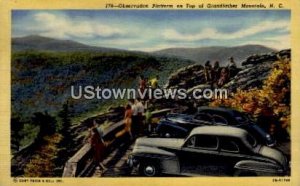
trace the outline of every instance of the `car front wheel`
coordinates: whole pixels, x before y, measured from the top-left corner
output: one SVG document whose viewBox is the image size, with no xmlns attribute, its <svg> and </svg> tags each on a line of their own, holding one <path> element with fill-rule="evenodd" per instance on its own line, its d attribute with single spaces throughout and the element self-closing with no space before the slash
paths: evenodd
<svg viewBox="0 0 300 186">
<path fill-rule="evenodd" d="M 150 177 L 156 176 L 160 174 L 160 172 L 159 168 L 157 164 L 153 162 L 148 162 L 150 163 L 141 163 L 139 167 L 139 171 L 140 175 Z"/>
</svg>

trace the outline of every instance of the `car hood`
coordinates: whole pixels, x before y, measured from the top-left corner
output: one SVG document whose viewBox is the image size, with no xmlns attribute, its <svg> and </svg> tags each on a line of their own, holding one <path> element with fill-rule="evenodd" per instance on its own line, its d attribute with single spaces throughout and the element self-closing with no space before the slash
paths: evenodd
<svg viewBox="0 0 300 186">
<path fill-rule="evenodd" d="M 288 163 L 286 158 L 283 154 L 283 153 L 278 150 L 265 146 L 261 146 L 261 147 L 258 153 L 263 156 L 274 160 L 280 164 L 286 169 L 288 167 Z"/>
<path fill-rule="evenodd" d="M 191 115 L 181 114 L 174 114 L 166 116 L 166 118 L 165 119 L 169 121 L 171 121 L 177 123 L 181 123 L 185 124 L 186 123 L 190 123 L 192 121 L 193 117 Z"/>
<path fill-rule="evenodd" d="M 144 147 L 154 147 L 161 148 L 176 149 L 180 149 L 182 146 L 184 142 L 184 139 L 168 138 L 138 138 L 135 145 L 136 148 L 143 146 Z"/>
</svg>

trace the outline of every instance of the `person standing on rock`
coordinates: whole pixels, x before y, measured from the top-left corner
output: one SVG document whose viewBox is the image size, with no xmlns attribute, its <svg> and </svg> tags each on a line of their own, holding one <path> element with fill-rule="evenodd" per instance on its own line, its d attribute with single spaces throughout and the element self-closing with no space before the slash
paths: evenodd
<svg viewBox="0 0 300 186">
<path fill-rule="evenodd" d="M 219 61 L 215 61 L 214 65 L 213 66 L 213 81 L 216 82 L 218 81 L 220 77 L 221 69 L 219 63 Z"/>
<path fill-rule="evenodd" d="M 229 70 L 228 68 L 222 68 L 220 76 L 220 79 L 218 80 L 218 84 L 217 82 L 218 87 L 222 87 L 225 83 L 227 83 L 230 77 Z"/>
<path fill-rule="evenodd" d="M 158 82 L 159 80 L 159 76 L 157 75 L 156 74 L 155 78 L 154 78 L 150 80 L 150 84 L 152 89 L 156 89 L 159 88 Z"/>
<path fill-rule="evenodd" d="M 141 93 L 143 93 L 145 91 L 146 87 L 146 81 L 143 75 L 140 75 L 139 84 L 139 88 Z"/>
<path fill-rule="evenodd" d="M 210 63 L 210 61 L 207 61 L 205 64 L 204 71 L 206 82 L 206 83 L 210 83 L 212 79 L 212 67 Z"/>
<path fill-rule="evenodd" d="M 149 89 L 154 90 L 159 88 L 159 77 L 157 74 L 155 77 L 149 80 Z M 145 106 L 146 104 L 147 106 L 149 101 L 148 100 L 152 99 L 154 95 L 153 92 L 154 91 L 147 92 L 150 93 L 146 95 L 148 95 L 148 99 L 146 103 L 145 102 Z"/>
<path fill-rule="evenodd" d="M 236 65 L 233 57 L 230 57 L 229 60 L 229 62 L 227 66 L 229 69 L 232 68 L 237 68 L 237 66 Z"/>
<path fill-rule="evenodd" d="M 231 57 L 229 58 L 229 62 L 227 66 L 227 67 L 229 71 L 229 76 L 232 77 L 236 75 L 238 70 L 237 67 L 236 63 L 235 62 L 233 57 Z"/>
</svg>

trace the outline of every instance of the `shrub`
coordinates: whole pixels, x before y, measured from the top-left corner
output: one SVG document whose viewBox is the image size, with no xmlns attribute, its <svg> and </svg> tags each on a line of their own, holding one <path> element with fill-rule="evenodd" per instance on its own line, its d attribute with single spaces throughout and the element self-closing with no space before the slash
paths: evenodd
<svg viewBox="0 0 300 186">
<path fill-rule="evenodd" d="M 248 90 L 242 90 L 238 89 L 236 92 L 231 95 L 229 99 L 223 100 L 215 100 L 210 103 L 211 106 L 221 106 L 230 107 L 238 110 L 247 112 L 257 118 L 258 124 L 262 125 L 259 121 L 260 117 L 265 117 L 270 118 L 266 121 L 265 119 L 264 123 L 267 123 L 267 130 L 272 134 L 277 134 L 282 135 L 282 129 L 290 134 L 290 80 L 291 76 L 290 67 L 290 59 L 281 59 L 273 64 L 273 67 L 268 77 L 263 83 L 262 88 L 255 88 Z"/>
</svg>

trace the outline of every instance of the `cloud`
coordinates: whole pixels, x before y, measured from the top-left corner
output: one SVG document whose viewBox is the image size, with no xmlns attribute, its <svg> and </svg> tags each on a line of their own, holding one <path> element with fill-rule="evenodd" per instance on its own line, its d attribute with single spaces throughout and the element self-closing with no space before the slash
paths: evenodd
<svg viewBox="0 0 300 186">
<path fill-rule="evenodd" d="M 172 43 L 159 43 L 152 45 L 142 47 L 138 47 L 134 48 L 135 47 L 128 48 L 131 50 L 139 50 L 148 52 L 152 52 L 161 50 L 169 48 L 191 48 L 198 47 L 200 46 L 194 43 L 188 43 L 182 42 L 184 43 L 173 44 L 175 43 L 170 44 Z"/>
<path fill-rule="evenodd" d="M 147 52 L 152 52 L 168 48 L 175 48 L 179 46 L 172 44 L 159 44 L 157 45 L 152 46 L 136 47 L 131 47 L 130 50 L 139 50 Z M 182 43 L 180 46 L 181 47 L 183 47 Z"/>
<path fill-rule="evenodd" d="M 177 14 L 179 19 L 166 19 L 169 14 L 161 14 L 161 20 L 157 23 L 157 18 L 147 14 L 142 16 L 138 11 L 127 15 L 128 11 L 123 14 L 114 11 L 110 12 L 103 11 L 88 13 L 90 12 L 62 11 L 48 11 L 31 11 L 21 14 L 18 11 L 14 12 L 12 30 L 13 37 L 20 37 L 30 35 L 41 35 L 47 37 L 63 39 L 68 39 L 90 45 L 133 50 L 153 51 L 166 48 L 179 47 L 187 47 L 191 48 L 207 46 L 230 46 L 246 44 L 259 44 L 268 46 L 274 48 L 288 48 L 290 44 L 289 38 L 290 26 L 290 20 L 284 16 L 278 16 L 276 10 L 275 17 L 264 17 L 266 14 L 248 14 L 235 20 L 243 23 L 230 25 L 231 17 L 227 11 L 228 16 L 209 14 L 213 21 L 208 24 L 207 20 L 203 20 L 198 17 L 181 14 Z M 265 20 L 255 22 L 253 21 L 258 19 Z M 200 11 L 202 16 L 204 13 Z"/>
<path fill-rule="evenodd" d="M 125 34 L 125 31 L 121 29 L 107 25 L 101 23 L 101 22 L 92 19 L 88 20 L 84 19 L 85 20 L 71 19 L 70 17 L 63 15 L 58 15 L 45 12 L 40 13 L 33 14 L 33 20 L 35 21 L 34 25 L 33 25 L 26 30 L 31 30 L 37 32 L 41 35 L 50 37 L 61 38 L 70 38 L 74 37 L 85 38 L 100 37 L 104 37 L 121 36 Z"/>
<path fill-rule="evenodd" d="M 174 29 L 167 29 L 162 32 L 162 36 L 167 40 L 178 41 L 197 41 L 207 39 L 217 39 L 221 40 L 238 39 L 244 38 L 249 36 L 253 36 L 253 35 L 270 31 L 278 30 L 289 31 L 290 29 L 290 22 L 283 20 L 279 21 L 265 21 L 244 29 L 231 33 L 227 33 L 221 32 L 213 28 L 206 28 L 199 32 L 195 34 L 183 34 L 179 32 Z"/>
<path fill-rule="evenodd" d="M 245 43 L 242 44 L 257 44 L 262 45 L 279 50 L 291 48 L 291 40 L 290 35 L 280 35 L 282 36 L 277 36 L 267 37 L 262 40 L 252 40 Z"/>
</svg>

